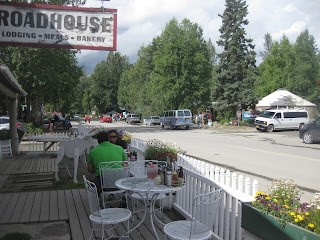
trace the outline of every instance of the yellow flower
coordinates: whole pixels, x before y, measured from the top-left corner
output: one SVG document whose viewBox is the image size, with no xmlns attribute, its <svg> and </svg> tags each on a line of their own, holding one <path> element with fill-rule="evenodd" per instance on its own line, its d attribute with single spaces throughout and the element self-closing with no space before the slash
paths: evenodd
<svg viewBox="0 0 320 240">
<path fill-rule="evenodd" d="M 295 222 L 299 222 L 299 219 L 297 218 L 295 218 Z"/>
<path fill-rule="evenodd" d="M 274 202 L 278 202 L 278 200 L 277 199 L 273 199 Z"/>
<path fill-rule="evenodd" d="M 272 204 L 268 204 L 269 208 L 271 205 Z"/>
<path fill-rule="evenodd" d="M 255 193 L 257 194 L 255 195 L 259 195 L 261 192 L 261 191 L 259 191 Z"/>
<path fill-rule="evenodd" d="M 308 227 L 313 228 L 315 227 L 313 223 L 309 223 L 308 226 Z"/>
<path fill-rule="evenodd" d="M 293 212 L 289 213 L 293 216 L 295 216 L 295 213 Z"/>
<path fill-rule="evenodd" d="M 267 197 L 264 198 L 267 200 L 269 200 L 271 198 L 267 196 Z"/>
<path fill-rule="evenodd" d="M 307 212 L 304 214 L 307 216 L 309 216 L 309 213 Z"/>
</svg>

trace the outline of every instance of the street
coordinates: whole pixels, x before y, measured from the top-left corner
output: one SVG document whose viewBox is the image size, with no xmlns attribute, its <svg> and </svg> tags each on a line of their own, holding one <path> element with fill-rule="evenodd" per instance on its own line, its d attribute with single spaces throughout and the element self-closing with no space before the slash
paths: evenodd
<svg viewBox="0 0 320 240">
<path fill-rule="evenodd" d="M 312 197 L 314 192 L 320 192 L 320 176 L 319 172 L 320 168 L 320 144 L 304 144 L 298 136 L 298 131 L 287 131 L 270 133 L 257 131 L 253 128 L 247 128 L 244 130 L 237 126 L 226 129 L 197 129 L 193 127 L 189 130 L 181 130 L 183 129 L 171 130 L 168 128 L 163 129 L 159 126 L 147 126 L 140 124 L 127 124 L 123 122 L 113 123 L 101 123 L 94 121 L 89 125 L 99 125 L 108 128 L 113 128 L 125 130 L 130 132 L 134 138 L 140 139 L 146 141 L 150 139 L 157 139 L 171 141 L 175 143 L 183 150 L 185 154 L 210 162 L 229 170 L 250 178 L 252 180 L 257 179 L 259 183 L 259 190 L 266 191 L 272 179 L 282 178 L 287 179 L 293 179 L 298 186 L 304 190 L 302 201 L 308 201 Z"/>
</svg>

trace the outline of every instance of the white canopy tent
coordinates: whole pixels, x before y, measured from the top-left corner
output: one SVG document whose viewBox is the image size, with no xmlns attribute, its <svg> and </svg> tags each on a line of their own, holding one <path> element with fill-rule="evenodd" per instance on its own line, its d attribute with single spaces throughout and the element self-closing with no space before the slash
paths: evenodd
<svg viewBox="0 0 320 240">
<path fill-rule="evenodd" d="M 278 89 L 278 90 L 266 96 L 260 100 L 256 106 L 260 111 L 264 111 L 268 109 L 287 108 L 304 108 L 308 111 L 311 118 L 313 118 L 319 114 L 317 109 L 317 105 L 314 104 L 290 92 L 285 89 Z"/>
</svg>

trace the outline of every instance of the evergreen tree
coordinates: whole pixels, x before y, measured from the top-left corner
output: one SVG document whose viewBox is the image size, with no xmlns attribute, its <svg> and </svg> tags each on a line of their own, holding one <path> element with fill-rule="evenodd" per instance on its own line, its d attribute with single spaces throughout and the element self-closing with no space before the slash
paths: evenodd
<svg viewBox="0 0 320 240">
<path fill-rule="evenodd" d="M 219 15 L 222 19 L 222 25 L 219 30 L 221 34 L 218 42 L 217 40 L 218 45 L 222 47 L 223 51 L 222 53 L 218 54 L 220 60 L 217 69 L 217 74 L 215 80 L 215 88 L 213 92 L 213 96 L 214 100 L 219 102 L 219 109 L 224 111 L 231 112 L 234 116 L 237 109 L 241 106 L 245 107 L 256 103 L 257 98 L 253 91 L 256 81 L 257 71 L 255 63 L 255 57 L 254 46 L 251 39 L 246 38 L 246 32 L 244 28 L 248 23 L 246 17 L 248 13 L 246 2 L 242 0 L 226 0 L 225 9 L 223 15 Z"/>
<path fill-rule="evenodd" d="M 309 30 L 305 30 L 298 36 L 296 41 L 294 45 L 294 49 L 296 54 L 296 65 L 295 74 L 293 77 L 294 85 L 293 83 L 292 89 L 295 94 L 305 97 L 312 95 L 315 89 L 315 85 L 317 81 L 320 77 L 320 63 L 318 59 L 317 54 L 319 53 L 313 36 L 309 34 Z"/>
<path fill-rule="evenodd" d="M 260 51 L 260 55 L 264 58 L 268 56 L 271 50 L 273 43 L 272 37 L 270 33 L 266 33 L 268 34 L 265 34 L 264 51 Z"/>
</svg>

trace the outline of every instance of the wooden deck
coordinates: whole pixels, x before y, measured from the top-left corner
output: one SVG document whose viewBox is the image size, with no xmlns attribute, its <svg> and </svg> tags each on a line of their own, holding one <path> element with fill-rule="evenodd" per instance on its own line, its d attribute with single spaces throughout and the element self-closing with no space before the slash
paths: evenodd
<svg viewBox="0 0 320 240">
<path fill-rule="evenodd" d="M 15 224 L 43 223 L 63 221 L 69 224 L 71 238 L 76 240 L 89 239 L 91 231 L 91 224 L 88 217 L 89 213 L 89 208 L 88 201 L 85 189 L 72 189 L 70 190 L 27 191 L 0 193 L 0 225 Z M 20 174 L 53 173 L 54 169 L 52 159 L 41 156 L 40 158 L 34 158 L 27 160 L 19 160 L 19 156 L 11 158 L 11 162 L 1 160 L 2 166 L 7 166 L 1 168 L 1 185 L 5 184 L 5 178 L 13 174 L 18 177 Z M 130 239 L 156 239 L 151 229 L 150 221 L 141 225 L 138 229 L 133 231 L 130 235 Z M 114 235 L 122 235 L 125 231 L 125 225 L 118 224 L 117 230 L 113 230 Z M 160 239 L 164 238 L 159 225 L 156 225 L 158 234 Z M 143 213 L 141 212 L 135 216 L 135 225 L 141 218 Z M 166 222 L 172 221 L 165 215 L 163 221 Z M 134 222 L 131 221 L 130 228 Z"/>
</svg>

